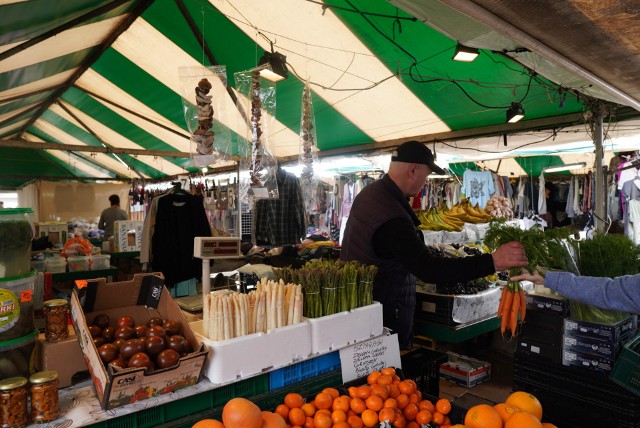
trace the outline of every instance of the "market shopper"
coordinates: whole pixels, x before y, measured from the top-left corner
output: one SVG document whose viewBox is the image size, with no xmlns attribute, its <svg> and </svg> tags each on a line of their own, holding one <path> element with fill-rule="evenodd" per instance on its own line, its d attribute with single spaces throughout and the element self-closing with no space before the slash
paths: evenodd
<svg viewBox="0 0 640 428">
<path fill-rule="evenodd" d="M 120 220 L 127 220 L 128 216 L 127 212 L 120 208 L 120 199 L 118 195 L 114 194 L 108 197 L 111 205 L 111 206 L 102 211 L 98 224 L 98 228 L 104 230 L 104 240 L 109 239 L 114 233 L 114 222 Z"/>
<path fill-rule="evenodd" d="M 606 309 L 628 312 L 640 313 L 640 274 L 622 276 L 614 278 L 601 277 L 579 276 L 569 272 L 536 270 L 533 274 L 524 268 L 521 274 L 510 278 L 515 281 L 530 281 L 536 284 L 544 286 L 559 293 L 567 298 Z"/>
<path fill-rule="evenodd" d="M 373 298 L 383 304 L 383 324 L 397 333 L 401 349 L 412 348 L 413 332 L 413 319 L 416 301 L 416 277 L 427 283 L 456 283 L 481 277 L 513 267 L 521 267 L 527 264 L 525 249 L 520 243 L 512 242 L 500 246 L 494 253 L 460 258 L 445 258 L 437 256 L 426 247 L 421 231 L 416 229 L 420 222 L 406 199 L 416 195 L 423 186 L 429 173 L 445 174 L 435 163 L 431 151 L 423 144 L 417 141 L 409 141 L 399 146 L 392 157 L 388 172 L 379 180 L 366 186 L 356 197 L 350 212 L 342 242 L 341 259 L 348 261 L 352 260 L 378 266 L 378 272 L 374 281 Z"/>
</svg>

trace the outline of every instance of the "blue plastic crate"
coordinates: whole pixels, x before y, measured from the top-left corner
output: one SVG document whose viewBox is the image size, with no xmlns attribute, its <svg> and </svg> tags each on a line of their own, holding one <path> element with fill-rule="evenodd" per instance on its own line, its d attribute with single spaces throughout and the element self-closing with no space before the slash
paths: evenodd
<svg viewBox="0 0 640 428">
<path fill-rule="evenodd" d="M 269 373 L 269 391 L 274 390 L 289 385 L 338 369 L 341 367 L 340 360 L 339 351 L 335 351 L 330 353 L 275 370 Z"/>
</svg>

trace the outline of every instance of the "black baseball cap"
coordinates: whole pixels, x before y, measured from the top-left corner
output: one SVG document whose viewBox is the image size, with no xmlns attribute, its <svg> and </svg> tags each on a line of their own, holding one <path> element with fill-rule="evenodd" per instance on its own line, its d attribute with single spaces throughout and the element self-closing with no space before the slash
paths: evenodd
<svg viewBox="0 0 640 428">
<path fill-rule="evenodd" d="M 447 174 L 444 170 L 435 164 L 433 155 L 430 149 L 424 144 L 418 141 L 413 140 L 404 143 L 397 147 L 392 156 L 392 161 L 423 164 L 427 165 L 434 173 L 441 175 Z"/>
</svg>

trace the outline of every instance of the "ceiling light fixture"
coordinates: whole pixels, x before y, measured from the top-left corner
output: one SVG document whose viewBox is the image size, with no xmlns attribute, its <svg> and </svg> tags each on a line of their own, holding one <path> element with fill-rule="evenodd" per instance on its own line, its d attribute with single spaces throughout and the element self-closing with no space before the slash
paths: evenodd
<svg viewBox="0 0 640 428">
<path fill-rule="evenodd" d="M 512 102 L 510 107 L 506 110 L 506 121 L 509 123 L 515 123 L 519 121 L 524 118 L 525 114 L 524 110 L 521 104 L 517 102 Z"/>
<path fill-rule="evenodd" d="M 578 169 L 586 167 L 586 162 L 578 162 L 580 163 L 575 163 L 562 165 L 554 166 L 547 167 L 542 170 L 543 173 L 547 173 L 563 171 L 570 170 Z"/>
<path fill-rule="evenodd" d="M 456 61 L 467 62 L 471 62 L 475 60 L 479 54 L 478 49 L 465 46 L 459 43 L 458 42 L 455 53 L 452 59 Z"/>
<path fill-rule="evenodd" d="M 271 52 L 265 51 L 259 62 L 259 66 L 268 65 L 260 71 L 260 75 L 264 78 L 275 83 L 284 80 L 288 78 L 288 70 L 286 64 L 286 56 L 277 52 L 273 52 L 273 43 L 271 46 Z"/>
</svg>

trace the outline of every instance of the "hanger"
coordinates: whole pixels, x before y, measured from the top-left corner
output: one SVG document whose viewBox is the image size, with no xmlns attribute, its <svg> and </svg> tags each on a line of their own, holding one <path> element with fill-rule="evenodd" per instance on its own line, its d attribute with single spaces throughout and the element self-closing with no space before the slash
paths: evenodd
<svg viewBox="0 0 640 428">
<path fill-rule="evenodd" d="M 171 182 L 171 184 L 173 187 L 171 193 L 175 194 L 176 195 L 188 195 L 189 193 L 185 191 L 182 187 L 182 184 L 178 181 L 173 181 L 175 182 Z"/>
</svg>

